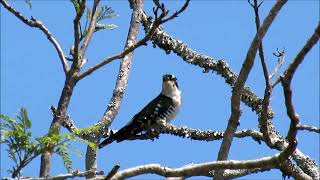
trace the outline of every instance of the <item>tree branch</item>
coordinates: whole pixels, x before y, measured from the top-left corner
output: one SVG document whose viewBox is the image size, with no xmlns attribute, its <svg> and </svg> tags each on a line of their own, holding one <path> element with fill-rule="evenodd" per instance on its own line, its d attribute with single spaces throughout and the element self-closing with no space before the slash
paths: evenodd
<svg viewBox="0 0 320 180">
<path fill-rule="evenodd" d="M 98 12 L 97 8 L 98 8 L 100 0 L 94 0 L 94 2 L 92 10 L 92 17 L 88 28 L 88 32 L 86 36 L 85 37 L 84 41 L 79 51 L 81 56 L 84 57 L 85 52 L 88 46 L 93 34 L 95 31 L 97 18 Z"/>
<path fill-rule="evenodd" d="M 312 35 L 308 40 L 304 46 L 300 51 L 292 62 L 281 76 L 280 76 L 284 94 L 285 98 L 285 103 L 287 111 L 287 114 L 293 123 L 291 123 L 289 133 L 288 131 L 287 140 L 289 141 L 289 145 L 295 143 L 295 139 L 293 139 L 293 136 L 295 136 L 297 132 L 297 126 L 299 123 L 299 118 L 294 109 L 294 108 L 292 100 L 292 96 L 291 83 L 293 76 L 297 69 L 304 59 L 305 56 L 317 42 L 319 40 L 320 32 L 320 24 L 319 22 L 314 32 Z M 319 172 L 318 170 L 314 170 L 314 166 L 303 166 L 302 164 L 302 167 L 307 167 L 306 171 L 311 173 L 312 178 L 319 179 Z"/>
<path fill-rule="evenodd" d="M 287 155 L 282 152 L 269 157 L 264 157 L 259 159 L 251 160 L 246 160 L 238 161 L 236 160 L 216 161 L 190 165 L 179 168 L 174 168 L 164 167 L 158 164 L 151 164 L 143 165 L 132 168 L 127 169 L 123 171 L 119 172 L 113 176 L 112 180 L 124 179 L 144 174 L 156 174 L 165 177 L 186 177 L 184 178 L 195 176 L 208 176 L 208 172 L 213 170 L 228 169 L 252 169 L 259 168 L 266 169 L 273 168 L 277 167 L 280 163 L 279 159 L 284 156 L 288 157 L 288 153 Z"/>
<path fill-rule="evenodd" d="M 96 70 L 113 61 L 114 60 L 118 59 L 123 58 L 128 54 L 135 50 L 137 48 L 143 45 L 146 45 L 146 42 L 150 40 L 150 39 L 155 32 L 158 27 L 165 22 L 166 22 L 173 19 L 186 8 L 185 6 L 187 6 L 189 1 L 190 0 L 187 0 L 185 4 L 179 11 L 176 12 L 180 12 L 179 13 L 175 13 L 167 19 L 165 19 L 163 18 L 167 15 L 167 11 L 166 9 L 162 9 L 162 12 L 160 16 L 158 18 L 157 16 L 154 22 L 153 21 L 151 28 L 145 36 L 145 37 L 138 41 L 137 43 L 129 44 L 126 47 L 123 51 L 107 58 L 101 61 L 95 65 L 89 68 L 89 69 L 78 76 L 78 79 L 81 79 L 87 76 L 92 73 Z M 142 10 L 140 13 L 143 12 Z"/>
<path fill-rule="evenodd" d="M 306 125 L 300 124 L 298 124 L 297 127 L 298 130 L 306 130 L 312 132 L 320 133 L 320 128 L 318 127 Z"/>
<path fill-rule="evenodd" d="M 31 16 L 31 20 L 26 18 L 18 11 L 11 6 L 4 0 L 0 0 L 0 2 L 7 10 L 13 14 L 19 19 L 27 25 L 31 27 L 35 27 L 39 29 L 47 36 L 48 40 L 52 43 L 56 50 L 63 66 L 63 71 L 64 69 L 65 74 L 67 74 L 69 67 L 63 51 L 60 45 L 45 25 L 40 21 L 32 17 Z"/>
<path fill-rule="evenodd" d="M 72 52 L 73 58 L 73 62 L 71 68 L 72 71 L 77 71 L 77 69 L 80 69 L 80 64 L 81 64 L 80 60 L 84 57 L 81 57 L 81 53 L 79 53 L 80 35 L 80 20 L 84 12 L 86 5 L 86 0 L 78 0 L 80 1 L 79 4 L 80 7 L 76 14 L 76 15 L 73 21 L 74 35 L 74 39 L 73 54 Z"/>
<path fill-rule="evenodd" d="M 192 140 L 207 141 L 213 141 L 222 139 L 224 135 L 224 132 L 220 131 L 213 131 L 209 130 L 207 131 L 203 131 L 198 129 L 194 129 L 185 127 L 175 127 L 174 125 L 170 124 L 166 124 L 166 125 L 162 127 L 159 131 L 149 131 L 144 134 L 140 135 L 133 135 L 127 138 L 126 140 L 146 140 L 150 139 L 152 140 L 159 137 L 159 134 L 168 134 L 184 138 L 188 138 Z M 246 129 L 244 130 L 235 132 L 235 137 L 239 138 L 250 137 L 254 140 L 261 144 L 261 141 L 264 141 L 262 133 L 259 132 L 252 129 Z"/>
<path fill-rule="evenodd" d="M 298 166 L 300 170 L 301 167 L 302 172 L 305 172 L 306 174 L 314 179 L 319 179 L 319 168 L 316 163 L 313 159 L 305 155 L 298 149 L 296 149 L 292 156 L 292 158 L 296 163 Z M 281 168 L 282 171 L 285 168 Z M 290 171 L 290 173 L 293 172 L 295 171 Z M 299 172 L 300 174 L 302 173 L 300 172 Z"/>
<path fill-rule="evenodd" d="M 272 89 L 270 83 L 269 75 L 267 67 L 265 60 L 263 48 L 263 43 L 261 40 L 261 43 L 259 47 L 259 55 L 263 71 L 263 73 L 265 81 L 265 86 L 264 97 L 262 103 L 262 110 L 259 117 L 259 127 L 261 132 L 262 132 L 267 144 L 271 147 L 275 146 L 275 145 L 277 138 L 272 139 L 274 138 L 271 137 L 275 137 L 269 126 L 270 122 L 273 119 L 268 119 L 268 113 L 270 101 L 270 97 L 272 92 Z M 258 31 L 260 27 L 259 6 L 260 7 L 263 1 L 259 4 L 258 5 L 258 0 L 254 0 L 253 4 L 248 0 L 249 4 L 252 6 L 253 10 L 254 8 L 256 29 L 258 33 Z"/>
<path fill-rule="evenodd" d="M 69 178 L 84 177 L 88 175 L 89 174 L 93 173 L 97 175 L 102 175 L 105 173 L 102 171 L 88 170 L 90 171 L 79 172 L 75 171 L 71 173 L 58 175 L 56 176 L 49 177 L 43 178 L 36 178 L 24 177 L 20 177 L 20 180 L 64 180 Z"/>
<path fill-rule="evenodd" d="M 279 0 L 272 8 L 259 29 L 248 50 L 247 55 L 240 72 L 234 87 L 231 99 L 231 115 L 225 133 L 218 155 L 218 160 L 223 160 L 227 159 L 229 151 L 232 141 L 233 137 L 239 123 L 240 113 L 240 99 L 244 85 L 247 79 L 249 73 L 253 65 L 255 56 L 258 48 L 260 45 L 262 40 L 268 29 L 283 5 L 288 1 L 286 0 Z M 219 180 L 223 178 L 221 173 L 218 170 L 215 174 L 215 179 Z"/>
<path fill-rule="evenodd" d="M 284 59 L 285 55 L 285 53 L 284 49 L 280 51 L 277 47 L 277 53 L 273 53 L 274 56 L 278 57 L 278 62 L 276 67 L 275 67 L 273 72 L 269 75 L 269 79 L 271 80 L 277 73 L 285 61 Z"/>
</svg>

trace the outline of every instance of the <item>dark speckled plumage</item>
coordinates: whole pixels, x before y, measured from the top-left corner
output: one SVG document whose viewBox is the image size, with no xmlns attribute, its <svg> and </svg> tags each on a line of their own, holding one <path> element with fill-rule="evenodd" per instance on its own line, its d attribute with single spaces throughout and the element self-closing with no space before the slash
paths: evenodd
<svg viewBox="0 0 320 180">
<path fill-rule="evenodd" d="M 180 91 L 178 86 L 176 76 L 169 74 L 163 75 L 163 83 L 162 92 L 138 113 L 132 118 L 130 122 L 114 134 L 112 134 L 106 139 L 101 143 L 99 145 L 99 149 L 115 141 L 120 142 L 127 139 L 130 136 L 139 134 L 139 133 L 153 129 L 159 128 L 172 120 L 175 116 L 179 110 L 181 104 L 181 100 Z"/>
</svg>

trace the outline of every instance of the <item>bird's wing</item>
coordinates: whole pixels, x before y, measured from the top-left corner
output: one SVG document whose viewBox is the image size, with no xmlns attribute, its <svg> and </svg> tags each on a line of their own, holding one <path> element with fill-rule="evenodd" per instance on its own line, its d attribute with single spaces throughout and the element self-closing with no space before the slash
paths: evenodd
<svg viewBox="0 0 320 180">
<path fill-rule="evenodd" d="M 165 115 L 165 112 L 171 107 L 173 103 L 171 98 L 165 96 L 160 93 L 160 94 L 147 105 L 138 113 L 137 113 L 127 125 L 128 126 L 133 126 L 132 129 L 136 129 L 132 132 L 132 134 L 136 134 L 140 132 L 145 130 L 149 130 L 152 125 L 156 124 L 156 121 L 158 117 Z"/>
</svg>

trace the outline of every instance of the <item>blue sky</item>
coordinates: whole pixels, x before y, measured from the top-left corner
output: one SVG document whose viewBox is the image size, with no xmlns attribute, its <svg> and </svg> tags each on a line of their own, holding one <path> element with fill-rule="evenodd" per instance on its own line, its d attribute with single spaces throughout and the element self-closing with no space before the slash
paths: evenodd
<svg viewBox="0 0 320 180">
<path fill-rule="evenodd" d="M 35 136 L 42 136 L 47 132 L 52 119 L 50 105 L 57 105 L 64 82 L 63 70 L 55 50 L 43 33 L 36 29 L 28 27 L 1 6 L 1 113 L 14 117 L 21 106 L 26 107 L 33 124 L 32 130 Z M 181 111 L 172 123 L 176 125 L 205 130 L 225 130 L 230 112 L 230 102 L 231 90 L 221 77 L 211 73 L 202 73 L 202 69 L 186 63 L 174 54 L 168 54 L 149 43 L 148 46 L 138 48 L 135 52 L 127 90 L 119 113 L 111 127 L 115 129 L 120 128 L 130 120 L 132 116 L 142 108 L 160 92 L 162 75 L 169 72 L 177 76 L 183 97 L 183 105 Z M 163 25 L 166 32 L 185 43 L 198 52 L 220 59 L 225 59 L 235 72 L 239 72 L 249 46 L 255 34 L 254 13 L 247 1 L 191 1 L 187 10 L 177 18 Z M 121 163 L 121 170 L 138 165 L 149 163 L 159 163 L 164 166 L 178 167 L 191 163 L 198 163 L 216 160 L 221 141 L 208 142 L 194 141 L 161 134 L 160 139 L 153 141 L 136 141 L 115 143 L 98 151 L 98 168 L 107 172 L 117 163 Z M 285 62 L 280 72 L 289 64 L 313 32 L 319 20 L 319 1 L 290 1 L 283 8 L 267 33 L 263 41 L 269 72 L 275 67 L 277 60 L 272 54 L 278 48 L 285 48 L 286 54 Z M 68 111 L 79 127 L 85 127 L 97 122 L 105 110 L 111 96 L 119 66 L 119 60 L 111 63 L 79 82 L 74 91 Z M 293 101 L 302 124 L 319 126 L 319 41 L 298 69 L 293 80 Z M 74 10 L 70 1 L 32 1 L 32 10 L 22 1 L 9 3 L 27 17 L 34 16 L 45 24 L 60 43 L 66 55 L 73 42 L 73 26 Z M 119 15 L 117 18 L 104 21 L 119 26 L 116 30 L 99 32 L 94 35 L 86 55 L 88 62 L 85 69 L 93 65 L 102 59 L 123 50 L 131 14 L 127 1 L 103 1 L 102 4 L 111 6 Z M 270 149 L 264 144 L 259 145 L 250 138 L 234 139 L 229 158 L 238 160 L 253 159 L 274 154 L 276 151 Z M 276 86 L 271 98 L 272 107 L 275 113 L 274 123 L 277 129 L 282 135 L 286 135 L 289 123 L 284 104 L 284 100 L 281 86 Z M 311 157 L 319 164 L 319 134 L 298 131 L 298 147 L 302 152 Z M 264 91 L 264 80 L 260 62 L 257 58 L 247 83 L 257 95 L 262 96 Z M 257 115 L 242 104 L 243 113 L 239 130 L 249 128 L 257 129 Z M 10 176 L 6 171 L 13 165 L 5 152 L 6 147 L 1 144 L 1 177 Z M 85 145 L 78 143 L 73 144 L 82 151 L 83 157 L 78 157 L 72 152 L 73 167 L 84 171 Z M 242 179 L 281 179 L 281 172 L 274 170 L 249 176 Z M 51 175 L 66 173 L 60 157 L 54 155 Z M 23 170 L 23 175 L 38 176 L 40 157 Z M 263 19 L 275 1 L 265 1 L 260 10 Z M 180 7 L 183 2 L 175 1 L 164 1 L 171 12 Z M 144 8 L 150 15 L 152 8 L 152 1 L 146 1 Z M 156 179 L 160 177 L 148 175 L 143 177 Z M 140 38 L 144 35 L 141 27 Z"/>
</svg>

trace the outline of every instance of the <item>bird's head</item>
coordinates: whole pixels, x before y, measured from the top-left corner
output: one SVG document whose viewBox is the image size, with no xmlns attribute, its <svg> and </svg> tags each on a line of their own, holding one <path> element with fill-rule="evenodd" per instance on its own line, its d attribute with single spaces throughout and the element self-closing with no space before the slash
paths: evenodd
<svg viewBox="0 0 320 180">
<path fill-rule="evenodd" d="M 180 92 L 178 84 L 177 79 L 173 74 L 166 74 L 164 75 L 163 76 L 162 93 L 164 95 L 168 97 L 172 97 L 176 95 L 177 93 L 181 93 Z"/>
</svg>

